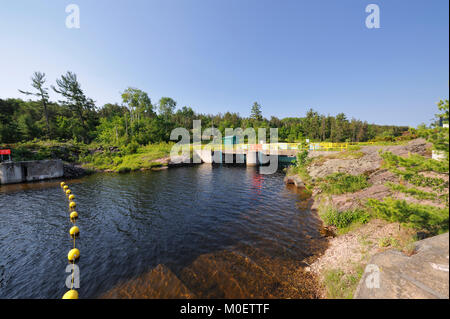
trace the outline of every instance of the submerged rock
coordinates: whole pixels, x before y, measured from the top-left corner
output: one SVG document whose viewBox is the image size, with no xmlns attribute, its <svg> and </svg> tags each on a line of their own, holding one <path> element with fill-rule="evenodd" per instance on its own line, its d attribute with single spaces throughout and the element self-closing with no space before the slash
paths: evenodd
<svg viewBox="0 0 450 319">
<path fill-rule="evenodd" d="M 284 182 L 287 184 L 292 184 L 296 186 L 298 188 L 304 188 L 305 186 L 305 185 L 301 179 L 297 176 L 295 175 L 291 175 L 293 176 L 287 176 L 284 178 Z"/>
<path fill-rule="evenodd" d="M 168 267 L 160 264 L 150 271 L 138 277 L 123 283 L 119 284 L 99 297 L 102 299 L 169 299 L 174 299 L 185 298 L 189 299 L 195 297 L 188 289 Z"/>
<path fill-rule="evenodd" d="M 64 175 L 62 175 L 66 178 L 77 178 L 82 177 L 91 173 L 80 166 L 72 165 L 73 164 L 64 163 L 63 166 Z"/>
</svg>

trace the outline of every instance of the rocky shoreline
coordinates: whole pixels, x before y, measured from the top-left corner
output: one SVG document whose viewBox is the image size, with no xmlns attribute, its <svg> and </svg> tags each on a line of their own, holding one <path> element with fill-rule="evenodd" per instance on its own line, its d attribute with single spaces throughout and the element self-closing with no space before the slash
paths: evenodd
<svg viewBox="0 0 450 319">
<path fill-rule="evenodd" d="M 353 152 L 348 152 L 350 156 L 346 157 L 339 154 L 320 155 L 313 159 L 307 170 L 313 182 L 332 174 L 338 172 L 354 175 L 363 175 L 367 176 L 369 187 L 354 192 L 337 195 L 324 195 L 320 187 L 307 185 L 311 192 L 311 197 L 305 201 L 308 209 L 317 215 L 321 207 L 332 207 L 340 211 L 356 209 L 365 209 L 364 203 L 370 198 L 381 200 L 387 197 L 391 197 L 395 199 L 404 199 L 409 202 L 445 208 L 445 204 L 430 200 L 418 199 L 406 194 L 394 191 L 385 185 L 390 182 L 399 182 L 398 176 L 383 167 L 379 151 L 388 151 L 396 155 L 405 156 L 416 154 L 431 158 L 431 144 L 422 139 L 415 139 L 404 145 L 382 146 L 365 146 Z M 315 256 L 306 269 L 318 277 L 321 284 L 318 293 L 322 298 L 333 298 L 325 282 L 332 272 L 339 273 L 342 281 L 349 277 L 352 281 L 360 277 L 365 265 L 373 254 L 393 247 L 390 243 L 386 245 L 390 247 L 382 247 L 381 243 L 388 238 L 396 242 L 398 247 L 407 247 L 416 233 L 413 229 L 403 227 L 399 224 L 377 219 L 371 219 L 368 223 L 348 230 L 345 234 L 337 235 L 337 229 L 333 226 L 324 226 L 324 233 L 328 238 L 328 248 L 319 256 Z M 299 189 L 305 189 L 305 184 L 298 175 L 287 175 L 285 179 L 286 184 L 294 185 Z M 438 177 L 448 181 L 448 174 L 440 174 Z M 421 174 L 435 175 L 430 172 Z"/>
</svg>

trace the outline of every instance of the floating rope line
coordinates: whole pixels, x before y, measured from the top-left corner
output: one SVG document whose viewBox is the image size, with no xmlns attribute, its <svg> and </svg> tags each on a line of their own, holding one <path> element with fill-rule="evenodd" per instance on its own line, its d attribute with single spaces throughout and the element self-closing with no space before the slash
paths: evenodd
<svg viewBox="0 0 450 319">
<path fill-rule="evenodd" d="M 75 196 L 68 187 L 65 182 L 61 182 L 61 186 L 67 197 L 69 201 L 70 220 L 73 225 L 70 229 L 69 233 L 73 240 L 73 248 L 69 251 L 68 256 L 68 260 L 72 265 L 72 271 L 71 286 L 70 290 L 63 295 L 62 299 L 78 299 L 78 292 L 74 289 L 75 273 L 75 263 L 80 256 L 80 251 L 76 247 L 76 239 L 79 235 L 79 229 L 76 225 L 76 221 L 78 217 L 78 213 L 75 211 L 76 203 L 74 202 Z"/>
</svg>

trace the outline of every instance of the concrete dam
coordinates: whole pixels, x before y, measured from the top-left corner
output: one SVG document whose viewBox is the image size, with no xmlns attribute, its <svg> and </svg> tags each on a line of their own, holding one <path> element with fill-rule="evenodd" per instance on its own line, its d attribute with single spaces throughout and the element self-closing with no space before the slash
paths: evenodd
<svg viewBox="0 0 450 319">
<path fill-rule="evenodd" d="M 15 162 L 4 162 L 0 163 L 0 184 L 7 184 L 27 182 L 37 181 L 42 180 L 62 177 L 64 175 L 63 162 L 58 159 L 54 160 L 27 161 Z"/>
</svg>

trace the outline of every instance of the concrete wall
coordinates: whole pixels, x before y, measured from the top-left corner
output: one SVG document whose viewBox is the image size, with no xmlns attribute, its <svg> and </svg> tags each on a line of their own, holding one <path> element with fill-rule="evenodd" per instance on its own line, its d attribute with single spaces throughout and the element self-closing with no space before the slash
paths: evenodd
<svg viewBox="0 0 450 319">
<path fill-rule="evenodd" d="M 258 151 L 248 151 L 247 155 L 246 156 L 246 165 L 249 166 L 258 166 L 259 164 Z"/>
<path fill-rule="evenodd" d="M 43 160 L 41 161 L 8 162 L 0 163 L 0 184 L 5 184 L 27 182 L 62 177 L 64 173 L 62 160 Z"/>
<path fill-rule="evenodd" d="M 211 150 L 194 150 L 195 155 L 199 157 L 200 158 L 202 162 L 207 163 L 213 163 L 213 158 Z"/>
</svg>

